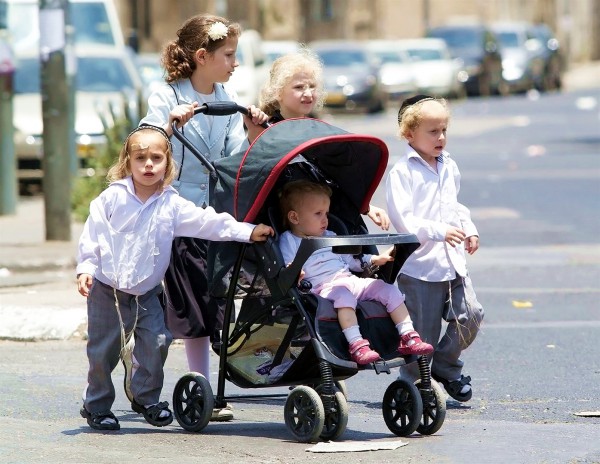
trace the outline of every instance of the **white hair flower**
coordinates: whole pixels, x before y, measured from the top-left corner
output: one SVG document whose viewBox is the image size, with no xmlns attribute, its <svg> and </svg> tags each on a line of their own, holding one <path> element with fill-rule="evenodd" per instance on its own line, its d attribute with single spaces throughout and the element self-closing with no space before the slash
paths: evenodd
<svg viewBox="0 0 600 464">
<path fill-rule="evenodd" d="M 210 27 L 208 31 L 208 35 L 210 39 L 214 41 L 222 39 L 227 37 L 228 33 L 228 28 L 224 23 L 220 22 L 214 22 Z"/>
</svg>

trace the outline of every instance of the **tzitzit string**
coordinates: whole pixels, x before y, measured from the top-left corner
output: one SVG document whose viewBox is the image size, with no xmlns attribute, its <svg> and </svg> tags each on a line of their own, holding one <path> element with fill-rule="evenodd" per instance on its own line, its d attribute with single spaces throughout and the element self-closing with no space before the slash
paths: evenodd
<svg viewBox="0 0 600 464">
<path fill-rule="evenodd" d="M 135 329 L 137 325 L 139 309 L 140 305 L 139 304 L 138 295 L 135 296 L 136 306 L 136 313 L 133 326 L 130 332 L 126 335 L 125 327 L 122 316 L 120 311 L 116 288 L 113 287 L 113 291 L 115 299 L 115 307 L 118 315 L 120 327 L 121 341 L 120 357 L 123 359 L 124 355 L 128 350 L 132 350 L 132 346 L 134 342 L 134 338 L 133 337 Z"/>
</svg>

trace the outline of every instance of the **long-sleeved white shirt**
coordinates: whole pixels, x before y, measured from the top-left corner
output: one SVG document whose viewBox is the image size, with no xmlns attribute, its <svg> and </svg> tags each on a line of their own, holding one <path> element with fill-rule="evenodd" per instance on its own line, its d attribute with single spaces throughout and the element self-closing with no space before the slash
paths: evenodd
<svg viewBox="0 0 600 464">
<path fill-rule="evenodd" d="M 349 254 L 339 254 L 333 253 L 331 247 L 326 247 L 315 251 L 306 261 L 303 266 L 305 274 L 304 279 L 308 280 L 312 285 L 313 290 L 317 290 L 322 285 L 329 282 L 337 275 L 351 275 L 351 271 L 360 272 L 362 269 L 362 261 Z M 302 238 L 294 235 L 291 231 L 286 231 L 279 237 L 279 245 L 286 265 L 291 263 L 294 259 L 301 244 Z M 323 236 L 328 237 L 337 236 L 333 231 L 326 230 Z M 365 262 L 370 262 L 371 256 L 365 254 L 364 257 Z"/>
<path fill-rule="evenodd" d="M 132 295 L 144 294 L 160 283 L 168 267 L 173 239 L 178 236 L 194 237 L 215 241 L 234 241 L 249 242 L 254 225 L 237 221 L 228 213 L 216 213 L 214 209 L 197 207 L 193 203 L 181 197 L 173 187 L 169 186 L 153 195 L 144 204 L 135 194 L 132 178 L 128 177 L 113 183 L 91 202 L 89 215 L 79 241 L 77 274 L 85 273 L 92 275 L 104 283 Z"/>
<path fill-rule="evenodd" d="M 416 235 L 421 246 L 408 258 L 400 271 L 404 274 L 425 281 L 438 282 L 452 280 L 458 275 L 463 276 L 467 274 L 464 243 L 453 247 L 445 242 L 446 231 L 450 225 L 463 229 L 467 237 L 479 234 L 471 219 L 469 209 L 457 201 L 460 185 L 460 174 L 456 164 L 445 150 L 438 159 L 437 172 L 429 165 L 407 144 L 407 151 L 394 166 L 388 175 L 386 182 L 386 192 L 387 208 L 391 222 L 399 233 L 411 233 Z"/>
</svg>

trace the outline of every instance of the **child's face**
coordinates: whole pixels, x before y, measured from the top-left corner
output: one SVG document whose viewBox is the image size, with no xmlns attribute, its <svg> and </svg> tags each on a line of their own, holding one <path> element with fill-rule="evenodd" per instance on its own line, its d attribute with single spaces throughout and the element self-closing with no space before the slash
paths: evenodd
<svg viewBox="0 0 600 464">
<path fill-rule="evenodd" d="M 441 104 L 435 101 L 428 101 L 423 103 L 422 112 L 422 121 L 416 129 L 410 130 L 406 137 L 411 147 L 421 155 L 424 159 L 429 160 L 440 156 L 446 145 L 446 134 L 448 123 L 448 112 Z"/>
<path fill-rule="evenodd" d="M 235 69 L 239 64 L 236 58 L 236 53 L 238 42 L 238 37 L 228 37 L 222 46 L 215 50 L 212 54 L 208 54 L 205 50 L 200 59 L 206 78 L 212 82 L 228 82 Z"/>
<path fill-rule="evenodd" d="M 167 153 L 168 149 L 166 140 L 160 133 L 153 131 L 145 131 L 142 133 L 135 133 L 130 137 L 128 150 L 129 156 L 129 164 L 135 186 L 141 188 L 158 188 L 165 175 L 167 164 Z"/>
<path fill-rule="evenodd" d="M 291 80 L 282 88 L 279 102 L 281 114 L 286 118 L 297 118 L 307 116 L 313 109 L 316 102 L 317 95 L 317 84 L 312 74 L 301 72 L 294 74 Z"/>
<path fill-rule="evenodd" d="M 302 200 L 295 210 L 291 210 L 288 214 L 288 219 L 292 233 L 300 237 L 311 236 L 322 236 L 326 230 L 328 225 L 328 215 L 330 203 L 330 199 L 327 195 L 318 193 L 309 193 L 303 195 Z"/>
</svg>

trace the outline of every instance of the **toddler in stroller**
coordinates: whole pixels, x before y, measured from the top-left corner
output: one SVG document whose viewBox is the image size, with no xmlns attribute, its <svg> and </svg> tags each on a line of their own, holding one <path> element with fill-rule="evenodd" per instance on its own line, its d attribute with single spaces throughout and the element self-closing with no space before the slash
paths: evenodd
<svg viewBox="0 0 600 464">
<path fill-rule="evenodd" d="M 380 355 L 370 347 L 370 342 L 362 337 L 355 312 L 358 299 L 378 301 L 385 306 L 400 336 L 398 351 L 401 356 L 414 355 L 425 355 L 433 352 L 433 347 L 421 340 L 419 335 L 415 330 L 404 301 L 404 296 L 397 287 L 382 280 L 369 277 L 360 277 L 350 271 L 361 272 L 371 265 L 380 266 L 392 260 L 391 252 L 393 248 L 383 254 L 371 255 L 362 255 L 358 258 L 348 254 L 335 254 L 328 247 L 316 251 L 307 259 L 301 273 L 301 278 L 309 282 L 312 292 L 333 302 L 343 334 L 348 342 L 352 360 L 361 366 L 380 360 Z M 303 237 L 316 236 L 335 236 L 334 232 L 327 230 L 331 191 L 329 186 L 299 179 L 285 185 L 280 195 L 281 211 L 284 223 L 289 229 L 280 236 L 279 245 L 285 262 L 289 264 L 293 261 Z"/>
</svg>

